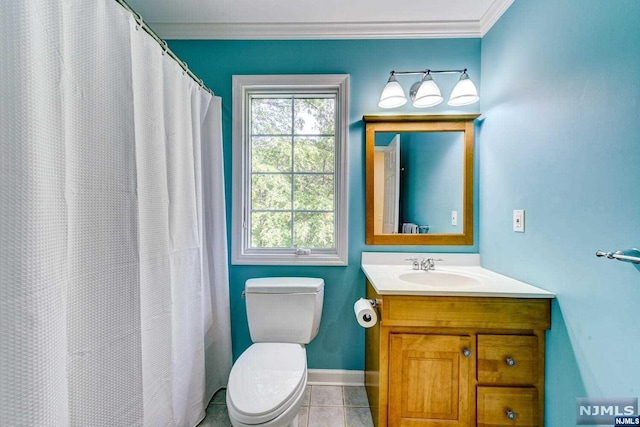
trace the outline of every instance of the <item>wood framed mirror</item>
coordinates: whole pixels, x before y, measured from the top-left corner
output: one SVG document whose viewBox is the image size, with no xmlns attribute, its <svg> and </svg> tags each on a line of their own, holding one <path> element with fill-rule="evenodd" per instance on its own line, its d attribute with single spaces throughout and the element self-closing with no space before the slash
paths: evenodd
<svg viewBox="0 0 640 427">
<path fill-rule="evenodd" d="M 480 114 L 459 115 L 366 115 L 362 117 L 365 123 L 366 201 L 366 245 L 472 245 L 474 241 L 474 193 L 474 121 Z"/>
</svg>

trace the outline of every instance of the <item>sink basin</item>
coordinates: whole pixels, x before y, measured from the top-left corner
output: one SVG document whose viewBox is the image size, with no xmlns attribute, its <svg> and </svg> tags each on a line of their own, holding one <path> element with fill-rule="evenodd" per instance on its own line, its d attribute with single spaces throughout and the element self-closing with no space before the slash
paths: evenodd
<svg viewBox="0 0 640 427">
<path fill-rule="evenodd" d="M 411 283 L 433 287 L 448 288 L 468 288 L 481 286 L 483 281 L 474 277 L 457 273 L 437 271 L 432 270 L 430 271 L 418 271 L 409 273 L 401 274 L 398 279 Z"/>
</svg>

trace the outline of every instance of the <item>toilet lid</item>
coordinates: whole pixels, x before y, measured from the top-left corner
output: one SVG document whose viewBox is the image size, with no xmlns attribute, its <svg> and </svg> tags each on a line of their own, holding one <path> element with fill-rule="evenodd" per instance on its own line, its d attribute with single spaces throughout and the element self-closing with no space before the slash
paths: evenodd
<svg viewBox="0 0 640 427">
<path fill-rule="evenodd" d="M 245 293 L 287 294 L 296 293 L 316 293 L 324 288 L 324 280 L 319 278 L 299 277 L 266 277 L 261 278 L 256 278 L 248 279 L 245 283 Z"/>
<path fill-rule="evenodd" d="M 306 351 L 303 345 L 295 343 L 255 343 L 248 348 L 238 359 L 231 370 L 227 392 L 229 402 L 245 423 L 257 424 L 268 421 L 276 417 L 288 407 L 287 403 L 295 396 L 297 390 L 305 383 L 306 373 Z"/>
</svg>

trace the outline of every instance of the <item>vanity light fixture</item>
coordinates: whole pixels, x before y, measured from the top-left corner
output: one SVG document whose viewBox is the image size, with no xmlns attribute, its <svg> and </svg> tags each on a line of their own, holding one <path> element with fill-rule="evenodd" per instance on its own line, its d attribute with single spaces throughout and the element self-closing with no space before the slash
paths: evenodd
<svg viewBox="0 0 640 427">
<path fill-rule="evenodd" d="M 410 89 L 410 97 L 414 107 L 421 108 L 431 107 L 440 104 L 443 99 L 439 88 L 433 79 L 432 74 L 444 74 L 459 73 L 460 77 L 449 98 L 448 105 L 453 106 L 463 106 L 472 104 L 478 101 L 479 97 L 475 86 L 467 74 L 467 69 L 461 70 L 432 70 L 428 69 L 421 71 L 391 71 L 389 79 L 382 92 L 378 106 L 381 108 L 396 108 L 405 104 L 407 99 L 402 88 L 397 80 L 396 76 L 401 75 L 423 75 L 423 78 L 412 85 Z"/>
</svg>

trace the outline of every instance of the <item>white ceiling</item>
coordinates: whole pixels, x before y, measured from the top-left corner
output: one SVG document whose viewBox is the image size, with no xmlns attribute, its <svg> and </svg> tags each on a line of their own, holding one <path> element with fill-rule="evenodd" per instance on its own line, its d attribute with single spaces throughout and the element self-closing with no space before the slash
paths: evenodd
<svg viewBox="0 0 640 427">
<path fill-rule="evenodd" d="M 142 16 L 144 21 L 162 37 L 168 39 L 328 39 L 363 38 L 427 38 L 482 37 L 515 0 L 127 0 L 128 4 Z"/>
</svg>

